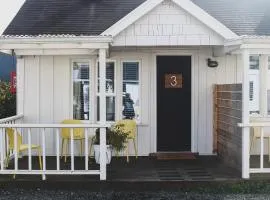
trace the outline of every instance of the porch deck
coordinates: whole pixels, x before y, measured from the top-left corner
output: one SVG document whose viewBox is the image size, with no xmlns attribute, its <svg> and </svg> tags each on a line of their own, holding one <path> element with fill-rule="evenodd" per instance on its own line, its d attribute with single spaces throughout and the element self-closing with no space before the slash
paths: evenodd
<svg viewBox="0 0 270 200">
<path fill-rule="evenodd" d="M 190 160 L 159 160 L 149 157 L 140 157 L 136 160 L 133 156 L 128 164 L 123 156 L 118 158 L 114 157 L 110 165 L 107 165 L 107 181 L 127 182 L 126 181 L 132 182 L 179 181 L 217 181 L 236 180 L 240 180 L 241 174 L 235 170 L 226 166 L 221 162 L 220 162 L 216 156 L 197 156 L 196 159 Z M 72 176 L 66 175 L 61 176 L 51 175 L 47 175 L 47 180 L 54 181 L 52 180 L 63 181 L 99 181 L 99 176 L 97 175 Z M 41 180 L 41 175 L 17 175 L 15 180 Z M 56 157 L 46 157 L 47 169 L 56 169 Z M 28 156 L 19 159 L 19 169 L 28 169 Z M 76 157 L 75 160 L 75 169 L 84 169 L 84 158 Z M 61 169 L 70 169 L 70 160 L 69 158 L 65 164 L 62 158 L 60 163 Z M 95 164 L 94 160 L 90 158 L 89 169 L 99 169 L 99 165 Z M 8 175 L 0 175 L 0 181 L 12 180 L 12 176 Z M 32 160 L 33 164 L 33 169 L 38 169 L 38 162 L 35 156 Z M 13 165 L 12 162 L 8 168 L 13 169 Z"/>
</svg>

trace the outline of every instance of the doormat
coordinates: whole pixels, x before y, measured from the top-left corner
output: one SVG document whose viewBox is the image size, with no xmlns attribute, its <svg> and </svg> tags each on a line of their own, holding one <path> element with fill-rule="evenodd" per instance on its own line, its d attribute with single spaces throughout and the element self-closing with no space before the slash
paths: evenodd
<svg viewBox="0 0 270 200">
<path fill-rule="evenodd" d="M 154 155 L 152 156 L 156 157 L 157 160 L 192 160 L 196 159 L 196 157 L 194 153 L 186 152 L 178 152 L 180 153 L 176 152 L 177 153 L 173 152 L 174 153 L 157 153 Z"/>
</svg>

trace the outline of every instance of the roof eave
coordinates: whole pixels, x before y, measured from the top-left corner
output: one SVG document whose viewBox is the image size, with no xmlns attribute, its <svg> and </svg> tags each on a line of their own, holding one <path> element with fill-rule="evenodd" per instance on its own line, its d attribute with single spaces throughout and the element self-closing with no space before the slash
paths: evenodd
<svg viewBox="0 0 270 200">
<path fill-rule="evenodd" d="M 112 36 L 83 36 L 63 35 L 42 35 L 38 36 L 0 36 L 0 50 L 8 50 L 29 49 L 108 49 L 112 41 Z"/>
</svg>

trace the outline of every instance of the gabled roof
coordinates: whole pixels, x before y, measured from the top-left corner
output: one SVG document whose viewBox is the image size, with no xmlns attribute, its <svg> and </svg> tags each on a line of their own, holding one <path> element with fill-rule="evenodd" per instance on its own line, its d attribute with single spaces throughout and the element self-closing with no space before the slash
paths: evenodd
<svg viewBox="0 0 270 200">
<path fill-rule="evenodd" d="M 147 0 L 27 0 L 16 16 L 6 30 L 5 29 L 4 35 L 18 35 L 63 34 L 86 35 L 99 35 L 128 14 Z M 258 0 L 254 1 L 244 0 L 191 0 L 196 4 L 216 19 L 238 35 L 270 35 L 270 0 Z"/>
<path fill-rule="evenodd" d="M 232 39 L 237 37 L 238 36 L 221 23 L 191 1 L 189 0 L 170 0 L 187 12 L 193 16 L 220 35 L 224 38 L 227 39 Z M 121 32 L 130 25 L 134 23 L 140 18 L 147 14 L 147 13 L 153 9 L 162 2 L 165 0 L 148 0 L 142 4 L 135 9 L 116 23 L 113 25 L 108 29 L 101 34 L 104 35 L 108 35 L 115 36 Z"/>
<path fill-rule="evenodd" d="M 24 4 L 8 27 L 4 32 L 4 35 L 52 35 L 63 34 L 86 35 L 98 35 L 115 23 L 146 0 L 26 0 Z"/>
</svg>

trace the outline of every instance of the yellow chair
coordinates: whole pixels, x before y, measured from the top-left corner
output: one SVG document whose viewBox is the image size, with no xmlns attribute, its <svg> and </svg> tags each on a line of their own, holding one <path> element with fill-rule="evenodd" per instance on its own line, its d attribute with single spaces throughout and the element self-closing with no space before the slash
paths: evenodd
<svg viewBox="0 0 270 200">
<path fill-rule="evenodd" d="M 63 150 L 65 144 L 65 163 L 67 159 L 67 150 L 68 142 L 71 138 L 71 129 L 69 128 L 62 128 L 61 131 L 62 142 L 61 155 L 62 158 L 63 154 Z M 74 128 L 73 131 L 73 136 L 74 140 L 80 140 L 80 144 L 81 148 L 80 151 L 80 155 L 82 155 L 83 141 L 85 139 L 84 130 L 83 128 Z M 83 123 L 79 120 L 64 120 L 63 119 L 62 124 L 81 124 Z"/>
<path fill-rule="evenodd" d="M 10 157 L 10 153 L 13 152 L 14 152 L 15 146 L 14 140 L 15 134 L 17 134 L 17 152 L 18 154 L 24 151 L 28 150 L 28 144 L 22 144 L 22 138 L 21 134 L 17 131 L 16 133 L 15 131 L 15 130 L 11 128 L 7 128 L 6 131 L 6 132 L 8 136 L 8 153 L 6 163 L 7 168 L 8 166 L 8 165 Z M 31 144 L 31 149 L 36 149 L 38 153 L 39 160 L 39 164 L 41 170 L 42 168 L 41 151 L 41 147 L 38 145 Z M 14 177 L 15 179 L 15 174 Z"/>
<path fill-rule="evenodd" d="M 120 120 L 115 123 L 117 124 L 121 124 L 119 125 L 123 124 L 122 128 L 123 128 L 125 132 L 129 132 L 128 141 L 127 139 L 126 150 L 125 148 L 127 158 L 127 162 L 129 162 L 129 147 L 128 142 L 129 144 L 129 140 L 132 140 L 134 145 L 134 149 L 136 158 L 138 157 L 138 153 L 136 145 L 137 128 L 136 121 L 131 119 L 123 119 L 125 120 Z"/>
</svg>

